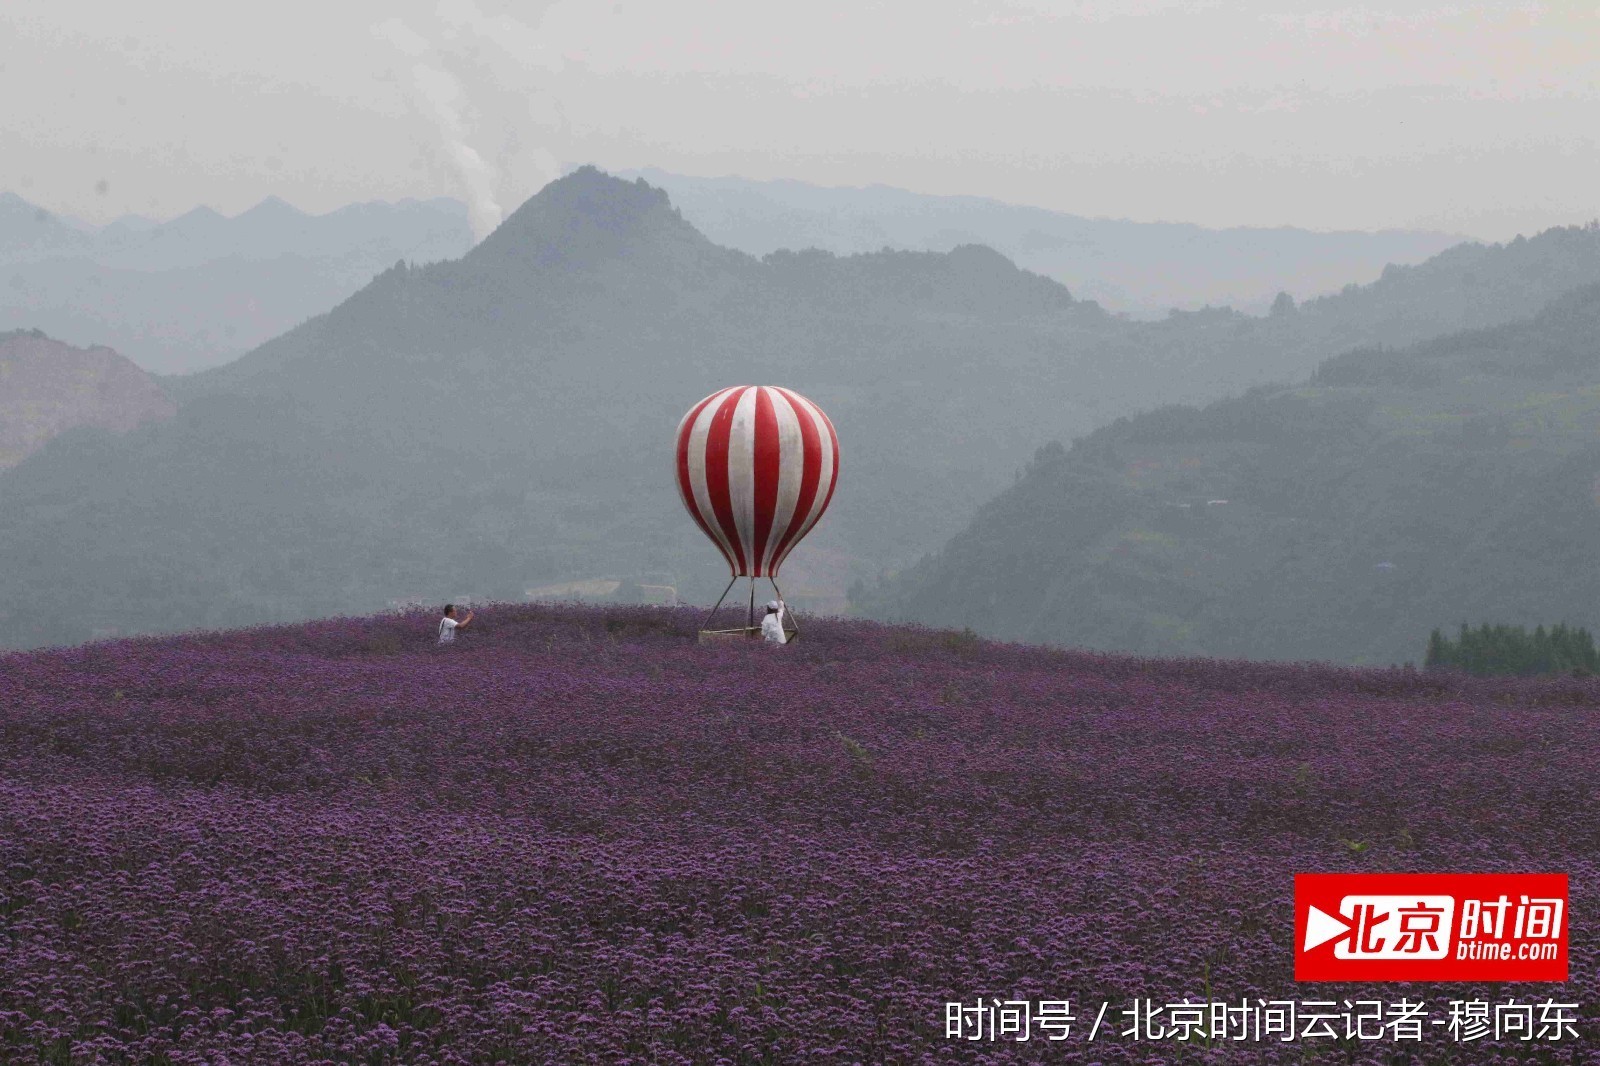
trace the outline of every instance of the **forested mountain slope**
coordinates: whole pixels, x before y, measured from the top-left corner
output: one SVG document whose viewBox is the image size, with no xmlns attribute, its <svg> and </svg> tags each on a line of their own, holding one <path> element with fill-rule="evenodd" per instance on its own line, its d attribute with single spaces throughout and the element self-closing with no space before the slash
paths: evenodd
<svg viewBox="0 0 1600 1066">
<path fill-rule="evenodd" d="M 1600 286 L 1564 296 L 1534 319 L 1394 350 L 1358 350 L 1324 362 L 1308 385 L 1258 390 L 1202 408 L 1175 407 L 1120 421 L 1066 447 L 1042 448 L 1022 479 L 983 509 L 981 517 L 933 556 L 884 584 L 856 589 L 859 606 L 877 615 L 958 626 L 1007 637 L 1152 653 L 1391 662 L 1421 659 L 1429 630 L 1466 621 L 1594 624 L 1600 599 L 1600 494 Z"/>
</svg>

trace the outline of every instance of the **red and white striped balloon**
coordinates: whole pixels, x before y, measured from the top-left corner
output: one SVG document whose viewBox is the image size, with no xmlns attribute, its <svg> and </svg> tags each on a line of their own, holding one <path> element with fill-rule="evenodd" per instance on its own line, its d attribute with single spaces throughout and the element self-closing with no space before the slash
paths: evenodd
<svg viewBox="0 0 1600 1066">
<path fill-rule="evenodd" d="M 693 406 L 680 423 L 676 439 L 676 479 L 682 500 L 695 521 L 725 556 L 734 577 L 775 577 L 785 557 L 818 521 L 831 500 L 838 472 L 838 443 L 832 423 L 815 404 L 792 390 L 771 386 L 740 386 L 719 390 Z"/>
</svg>

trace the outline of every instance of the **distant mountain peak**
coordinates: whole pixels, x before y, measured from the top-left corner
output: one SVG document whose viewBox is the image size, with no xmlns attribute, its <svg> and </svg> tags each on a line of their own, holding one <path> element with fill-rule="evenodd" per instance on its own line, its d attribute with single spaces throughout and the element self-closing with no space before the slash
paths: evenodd
<svg viewBox="0 0 1600 1066">
<path fill-rule="evenodd" d="M 594 166 L 584 166 L 550 183 L 522 205 L 476 248 L 468 259 L 488 260 L 509 259 L 546 264 L 594 261 L 612 257 L 644 241 L 649 235 L 672 232 L 710 244 L 674 210 L 666 192 L 639 179 L 631 182 L 608 175 Z"/>
<path fill-rule="evenodd" d="M 253 217 L 304 217 L 304 213 L 278 196 L 274 195 L 269 195 L 258 203 L 239 215 L 238 218 Z"/>
<path fill-rule="evenodd" d="M 163 224 L 159 229 L 165 231 L 182 231 L 208 227 L 227 222 L 226 216 L 206 205 L 201 205 Z"/>
<path fill-rule="evenodd" d="M 951 261 L 961 266 L 989 270 L 1002 270 L 1014 273 L 1019 269 L 1013 260 L 988 245 L 973 243 L 957 245 L 948 254 Z"/>
</svg>

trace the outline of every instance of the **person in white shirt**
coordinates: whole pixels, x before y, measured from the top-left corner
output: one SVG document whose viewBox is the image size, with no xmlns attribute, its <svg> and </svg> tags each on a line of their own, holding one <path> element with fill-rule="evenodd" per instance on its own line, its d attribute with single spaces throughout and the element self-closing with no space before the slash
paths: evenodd
<svg viewBox="0 0 1600 1066">
<path fill-rule="evenodd" d="M 766 612 L 761 624 L 762 639 L 769 644 L 782 645 L 787 643 L 788 638 L 783 625 L 785 606 L 781 600 L 773 600 L 766 605 Z"/>
<path fill-rule="evenodd" d="M 438 643 L 441 645 L 454 643 L 456 631 L 467 627 L 474 617 L 473 612 L 469 611 L 464 619 L 456 620 L 456 610 L 453 604 L 447 604 L 444 608 L 438 631 Z"/>
</svg>

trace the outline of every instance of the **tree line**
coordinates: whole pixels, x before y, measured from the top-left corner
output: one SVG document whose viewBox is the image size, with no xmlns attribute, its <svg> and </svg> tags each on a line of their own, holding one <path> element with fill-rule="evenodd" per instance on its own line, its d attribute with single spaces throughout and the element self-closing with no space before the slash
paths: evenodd
<svg viewBox="0 0 1600 1066">
<path fill-rule="evenodd" d="M 1521 676 L 1565 672 L 1592 673 L 1600 671 L 1595 642 L 1587 629 L 1559 624 L 1549 628 L 1539 624 L 1531 633 L 1523 626 L 1483 624 L 1474 629 L 1463 622 L 1454 640 L 1436 628 L 1430 634 L 1425 661 L 1426 669 L 1455 669 L 1482 676 Z"/>
</svg>

